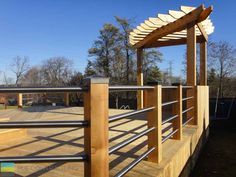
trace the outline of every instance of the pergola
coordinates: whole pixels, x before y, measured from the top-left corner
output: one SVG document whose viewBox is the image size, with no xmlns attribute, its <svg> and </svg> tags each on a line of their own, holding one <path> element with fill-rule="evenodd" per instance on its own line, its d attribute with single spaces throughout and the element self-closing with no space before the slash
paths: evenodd
<svg viewBox="0 0 236 177">
<path fill-rule="evenodd" d="M 180 45 L 187 44 L 187 85 L 191 86 L 195 86 L 197 84 L 196 77 L 196 43 L 200 43 L 200 85 L 207 85 L 207 43 L 209 34 L 213 33 L 214 29 L 213 24 L 210 19 L 209 16 L 213 10 L 212 6 L 206 8 L 202 5 L 198 7 L 181 6 L 179 11 L 169 10 L 169 14 L 160 14 L 156 17 L 147 19 L 133 30 L 130 34 L 129 38 L 131 43 L 137 50 L 137 85 L 143 85 L 143 75 L 142 71 L 143 55 L 143 49 L 148 48 L 154 48 L 168 46 Z M 143 92 L 139 91 L 137 101 L 138 108 L 143 108 Z"/>
</svg>

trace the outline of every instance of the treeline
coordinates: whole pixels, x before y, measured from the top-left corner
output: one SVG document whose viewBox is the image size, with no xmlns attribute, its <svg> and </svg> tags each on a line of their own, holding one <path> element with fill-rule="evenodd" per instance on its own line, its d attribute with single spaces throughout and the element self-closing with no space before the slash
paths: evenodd
<svg viewBox="0 0 236 177">
<path fill-rule="evenodd" d="M 75 75 L 77 75 L 73 69 L 73 61 L 65 57 L 53 57 L 45 60 L 40 64 L 36 66 L 30 66 L 30 61 L 28 57 L 22 57 L 18 56 L 14 58 L 13 59 L 9 67 L 9 70 L 15 75 L 14 77 L 15 79 L 8 77 L 4 72 L 2 75 L 2 81 L 5 86 L 64 86 L 69 85 Z"/>
</svg>

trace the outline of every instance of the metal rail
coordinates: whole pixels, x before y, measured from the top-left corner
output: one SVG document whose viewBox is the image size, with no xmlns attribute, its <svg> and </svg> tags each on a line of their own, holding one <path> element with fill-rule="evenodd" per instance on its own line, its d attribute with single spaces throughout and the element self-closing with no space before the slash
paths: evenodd
<svg viewBox="0 0 236 177">
<path fill-rule="evenodd" d="M 24 157 L 0 157 L 0 163 L 5 162 L 25 163 L 40 163 L 57 162 L 82 162 L 86 160 L 87 160 L 87 155 L 83 154 L 82 155 L 78 155 L 62 156 L 36 156 L 32 157 L 28 156 Z"/>
<path fill-rule="evenodd" d="M 84 127 L 88 126 L 88 121 L 23 121 L 19 122 L 0 122 L 0 128 L 56 128 L 73 127 Z"/>
<path fill-rule="evenodd" d="M 186 122 L 183 123 L 183 127 L 187 125 L 191 120 L 193 120 L 194 117 L 189 118 Z"/>
<path fill-rule="evenodd" d="M 194 107 L 193 106 L 183 111 L 182 110 L 182 114 L 183 114 L 193 109 Z"/>
<path fill-rule="evenodd" d="M 173 115 L 175 116 L 172 116 L 166 119 L 162 122 L 162 125 L 178 117 L 178 115 Z"/>
<path fill-rule="evenodd" d="M 169 105 L 171 105 L 179 102 L 176 100 L 175 101 L 171 101 L 163 103 L 162 102 L 162 107 Z"/>
<path fill-rule="evenodd" d="M 147 90 L 154 89 L 154 87 L 152 86 L 109 86 L 109 90 L 112 91 L 134 91 L 143 90 Z"/>
<path fill-rule="evenodd" d="M 162 130 L 162 134 L 171 129 L 172 128 L 172 124 L 169 125 L 163 129 Z"/>
<path fill-rule="evenodd" d="M 195 98 L 193 96 L 191 97 L 187 97 L 182 99 L 182 101 L 186 101 L 187 100 Z"/>
<path fill-rule="evenodd" d="M 162 143 L 164 143 L 166 141 L 178 131 L 178 129 L 177 129 L 173 131 L 162 139 Z"/>
<path fill-rule="evenodd" d="M 152 152 L 156 149 L 154 147 L 152 148 L 149 150 L 148 150 L 145 152 L 143 154 L 133 161 L 126 167 L 116 174 L 114 177 L 121 177 L 125 175 L 127 173 L 133 168 L 141 161 L 145 158 Z"/>
<path fill-rule="evenodd" d="M 87 88 L 77 87 L 0 87 L 0 93 L 38 93 L 53 92 L 57 93 L 62 92 L 80 92 L 89 90 Z"/>
<path fill-rule="evenodd" d="M 182 88 L 187 89 L 191 89 L 195 87 L 191 86 L 182 86 Z"/>
<path fill-rule="evenodd" d="M 150 128 L 141 132 L 136 135 L 135 135 L 130 138 L 129 138 L 126 140 L 122 142 L 117 144 L 118 145 L 115 145 L 109 149 L 109 154 L 110 154 L 120 149 L 136 140 L 147 134 L 155 129 L 155 127 L 151 127 L 153 128 Z"/>
<path fill-rule="evenodd" d="M 146 108 L 142 109 L 129 112 L 120 114 L 118 115 L 110 116 L 109 118 L 109 122 L 117 121 L 117 120 L 128 117 L 142 113 L 144 113 L 152 110 L 156 108 L 154 107 L 148 107 L 150 108 Z"/>
</svg>

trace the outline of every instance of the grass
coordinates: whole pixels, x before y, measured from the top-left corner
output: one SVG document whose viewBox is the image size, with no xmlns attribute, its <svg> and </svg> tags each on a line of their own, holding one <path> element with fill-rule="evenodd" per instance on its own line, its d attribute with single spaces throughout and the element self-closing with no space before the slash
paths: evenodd
<svg viewBox="0 0 236 177">
<path fill-rule="evenodd" d="M 7 106 L 7 109 L 17 109 L 19 107 L 17 106 Z M 5 106 L 0 106 L 0 110 L 5 110 Z"/>
</svg>

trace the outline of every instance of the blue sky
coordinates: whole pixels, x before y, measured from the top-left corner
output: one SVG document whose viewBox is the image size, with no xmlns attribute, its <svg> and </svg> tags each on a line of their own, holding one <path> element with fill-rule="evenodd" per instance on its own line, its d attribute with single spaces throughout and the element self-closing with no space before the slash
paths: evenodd
<svg viewBox="0 0 236 177">
<path fill-rule="evenodd" d="M 186 0 L 124 0 L 102 0 L 98 1 L 92 0 L 81 1 L 77 0 L 0 0 L 0 71 L 5 71 L 10 74 L 7 68 L 12 58 L 16 56 L 29 56 L 32 65 L 39 65 L 42 60 L 55 56 L 65 56 L 71 58 L 74 62 L 74 68 L 83 72 L 87 62 L 88 56 L 87 52 L 98 35 L 98 33 L 104 23 L 115 23 L 114 16 L 117 15 L 121 17 L 131 18 L 135 18 L 137 24 L 142 22 L 149 17 L 154 17 L 159 13 L 166 13 L 170 10 L 178 10 L 181 5 L 198 6 L 205 3 L 205 6 L 214 5 L 214 10 L 211 17 L 215 27 L 215 31 L 210 38 L 215 41 L 224 40 L 229 41 L 232 45 L 236 46 L 236 27 L 235 22 L 236 15 L 235 8 L 236 2 L 231 0 L 220 1 L 212 0 L 204 1 L 196 0 L 192 1 Z M 159 65 L 163 71 L 167 68 L 169 60 L 173 60 L 174 74 L 179 75 L 182 66 L 181 63 L 183 59 L 184 50 L 184 46 L 178 47 L 169 47 L 160 49 L 164 56 L 165 62 Z"/>
</svg>

